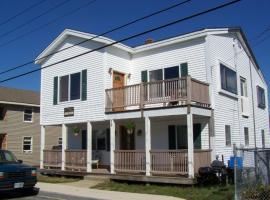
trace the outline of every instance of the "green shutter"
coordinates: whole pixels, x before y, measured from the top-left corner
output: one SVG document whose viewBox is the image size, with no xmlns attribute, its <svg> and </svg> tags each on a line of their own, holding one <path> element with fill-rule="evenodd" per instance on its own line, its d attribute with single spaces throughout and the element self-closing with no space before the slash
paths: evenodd
<svg viewBox="0 0 270 200">
<path fill-rule="evenodd" d="M 53 88 L 54 86 L 53 91 L 53 105 L 57 105 L 58 101 L 58 77 L 54 77 L 54 84 Z"/>
<path fill-rule="evenodd" d="M 201 149 L 201 124 L 194 124 L 193 127 L 193 135 L 194 145 L 194 149 Z"/>
<path fill-rule="evenodd" d="M 181 77 L 184 77 L 188 75 L 188 64 L 186 63 L 182 63 L 181 66 Z"/>
<path fill-rule="evenodd" d="M 148 82 L 147 75 L 147 71 L 145 70 L 146 71 L 141 71 L 141 82 Z"/>
<path fill-rule="evenodd" d="M 169 125 L 168 128 L 168 133 L 169 149 L 171 150 L 175 150 L 176 148 L 176 141 L 175 126 L 173 125 Z"/>
<path fill-rule="evenodd" d="M 82 85 L 81 89 L 82 87 L 81 100 L 83 101 L 87 100 L 87 70 L 82 70 Z"/>
</svg>

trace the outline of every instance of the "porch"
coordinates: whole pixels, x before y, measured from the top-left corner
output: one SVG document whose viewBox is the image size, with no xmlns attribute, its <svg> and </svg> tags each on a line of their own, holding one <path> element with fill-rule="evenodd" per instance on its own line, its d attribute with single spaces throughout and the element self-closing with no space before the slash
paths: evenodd
<svg viewBox="0 0 270 200">
<path fill-rule="evenodd" d="M 90 122 L 78 124 L 62 124 L 62 145 L 57 149 L 43 148 L 46 146 L 41 142 L 42 151 L 41 168 L 66 171 L 100 174 L 115 174 L 121 176 L 131 176 L 136 175 L 140 176 L 171 177 L 186 177 L 193 178 L 199 167 L 204 166 L 208 166 L 211 162 L 211 148 L 209 140 L 210 120 L 210 116 L 202 116 L 195 114 L 157 117 L 151 117 L 128 119 L 119 119 L 100 122 Z M 128 133 L 126 126 L 131 120 L 134 124 L 132 133 Z M 43 125 L 42 130 L 42 137 L 45 144 L 45 128 Z M 73 131 L 74 127 L 80 127 L 80 133 L 76 134 Z"/>
</svg>

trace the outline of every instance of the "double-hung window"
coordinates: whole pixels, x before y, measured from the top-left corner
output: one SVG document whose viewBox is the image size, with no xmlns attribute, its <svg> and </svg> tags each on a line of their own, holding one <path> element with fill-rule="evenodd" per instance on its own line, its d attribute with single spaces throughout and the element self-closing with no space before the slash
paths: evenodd
<svg viewBox="0 0 270 200">
<path fill-rule="evenodd" d="M 265 93 L 264 89 L 259 86 L 257 86 L 257 97 L 258 107 L 264 109 L 266 105 L 265 104 Z"/>
<path fill-rule="evenodd" d="M 225 140 L 226 146 L 231 146 L 231 129 L 230 125 L 225 125 Z"/>
<path fill-rule="evenodd" d="M 69 99 L 69 75 L 64 76 L 60 77 L 60 102 L 68 101 Z"/>
<path fill-rule="evenodd" d="M 63 102 L 71 100 L 75 100 L 80 99 L 81 93 L 81 74 L 80 72 L 69 75 L 67 75 L 60 77 L 60 102 Z"/>
<path fill-rule="evenodd" d="M 241 94 L 242 97 L 247 97 L 248 96 L 247 91 L 247 83 L 245 78 L 241 77 L 240 80 Z"/>
<path fill-rule="evenodd" d="M 248 127 L 244 127 L 244 131 L 245 145 L 248 146 L 249 144 L 249 132 Z"/>
<path fill-rule="evenodd" d="M 53 82 L 53 88 L 54 86 L 53 93 L 53 104 L 57 106 L 58 102 L 63 102 L 75 100 L 80 100 L 84 101 L 87 100 L 87 70 L 81 70 L 83 71 L 59 77 L 54 77 Z"/>
<path fill-rule="evenodd" d="M 70 75 L 70 100 L 73 100 L 80 99 L 81 89 L 81 73 L 79 72 L 80 73 L 75 73 Z"/>
<path fill-rule="evenodd" d="M 23 152 L 31 153 L 32 152 L 33 138 L 31 137 L 23 137 Z"/>
<path fill-rule="evenodd" d="M 221 85 L 221 89 L 225 90 L 226 91 L 230 92 L 234 94 L 237 94 L 237 79 L 236 72 L 222 64 L 220 64 L 220 69 Z"/>
<path fill-rule="evenodd" d="M 33 122 L 33 109 L 31 108 L 25 108 L 24 111 L 24 122 Z"/>
</svg>

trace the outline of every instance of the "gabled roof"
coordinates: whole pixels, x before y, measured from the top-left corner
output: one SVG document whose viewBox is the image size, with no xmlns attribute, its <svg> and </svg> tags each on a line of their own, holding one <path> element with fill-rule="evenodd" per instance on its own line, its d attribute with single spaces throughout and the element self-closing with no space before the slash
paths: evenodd
<svg viewBox="0 0 270 200">
<path fill-rule="evenodd" d="M 234 32 L 238 36 L 242 43 L 246 51 L 252 59 L 255 66 L 259 69 L 259 66 L 251 49 L 244 33 L 240 27 L 229 27 L 225 28 L 206 28 L 195 31 L 188 33 L 154 42 L 153 43 L 140 45 L 136 47 L 131 47 L 124 44 L 120 43 L 113 45 L 115 47 L 121 49 L 130 53 L 134 54 L 153 49 L 158 48 L 169 45 L 182 42 L 193 39 L 207 36 L 209 34 L 225 34 L 230 32 Z M 106 37 L 97 37 L 97 35 L 92 34 L 78 31 L 69 29 L 65 29 L 42 53 L 35 59 L 37 59 L 36 64 L 40 64 L 46 59 L 41 57 L 45 57 L 50 54 L 54 52 L 54 51 L 67 37 L 72 36 L 78 37 L 83 39 L 87 39 L 92 40 L 90 39 L 94 37 L 93 41 L 100 42 L 106 45 L 116 41 Z"/>
<path fill-rule="evenodd" d="M 16 89 L 14 88 L 0 87 L 0 104 L 6 104 L 19 105 L 30 106 L 39 107 L 40 103 L 40 96 L 39 92 L 38 92 L 27 90 Z"/>
<path fill-rule="evenodd" d="M 220 34 L 224 33 L 228 33 L 228 28 L 216 28 L 214 29 L 200 29 L 200 30 L 189 33 L 184 34 L 174 37 L 163 40 L 158 41 L 150 44 L 146 44 L 140 45 L 136 47 L 131 47 L 126 45 L 122 43 L 120 43 L 113 45 L 115 47 L 123 50 L 128 52 L 132 54 L 135 54 L 143 51 L 161 47 L 164 46 L 192 39 L 205 36 L 210 32 L 214 34 L 214 33 L 218 33 Z M 41 64 L 45 59 L 46 58 L 42 59 L 42 58 L 48 56 L 46 55 L 52 54 L 55 50 L 67 37 L 71 36 L 78 37 L 83 39 L 87 39 L 91 40 L 91 38 L 95 38 L 92 40 L 98 42 L 105 44 L 110 44 L 116 41 L 106 37 L 97 37 L 97 35 L 92 34 L 78 31 L 69 29 L 65 29 L 45 50 L 41 52 L 41 53 L 36 59 L 36 64 Z"/>
</svg>

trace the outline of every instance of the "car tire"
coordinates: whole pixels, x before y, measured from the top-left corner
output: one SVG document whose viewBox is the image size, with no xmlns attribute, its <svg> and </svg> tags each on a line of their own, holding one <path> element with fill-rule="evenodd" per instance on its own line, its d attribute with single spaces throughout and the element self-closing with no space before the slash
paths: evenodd
<svg viewBox="0 0 270 200">
<path fill-rule="evenodd" d="M 34 187 L 30 187 L 32 188 L 27 188 L 23 189 L 23 193 L 29 195 L 37 195 L 39 193 L 39 189 Z"/>
</svg>

